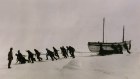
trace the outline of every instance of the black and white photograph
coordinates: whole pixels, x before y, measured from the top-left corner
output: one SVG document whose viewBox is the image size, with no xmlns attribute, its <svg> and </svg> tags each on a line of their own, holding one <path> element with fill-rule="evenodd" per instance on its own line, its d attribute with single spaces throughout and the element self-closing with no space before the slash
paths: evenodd
<svg viewBox="0 0 140 79">
<path fill-rule="evenodd" d="M 0 0 L 0 78 L 3 79 L 140 79 L 140 23 L 140 0 Z"/>
</svg>

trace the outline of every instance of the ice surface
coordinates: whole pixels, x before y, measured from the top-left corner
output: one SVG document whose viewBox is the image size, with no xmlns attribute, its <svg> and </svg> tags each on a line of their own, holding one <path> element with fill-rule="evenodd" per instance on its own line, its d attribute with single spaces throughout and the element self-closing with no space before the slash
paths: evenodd
<svg viewBox="0 0 140 79">
<path fill-rule="evenodd" d="M 3 79 L 138 79 L 140 78 L 139 74 L 140 68 L 140 63 L 139 59 L 140 54 L 138 53 L 132 53 L 131 55 L 127 54 L 116 55 L 102 56 L 96 56 L 92 55 L 89 53 L 85 54 L 87 53 L 79 54 L 80 53 L 76 54 L 76 58 L 75 59 L 71 58 L 65 59 L 61 57 L 61 59 L 54 61 L 49 60 L 45 60 L 42 62 L 38 62 L 38 61 L 32 64 L 31 63 L 21 64 L 15 64 L 15 59 L 13 60 L 11 69 L 7 69 L 7 63 L 5 60 L 5 63 L 1 64 L 0 69 L 0 77 Z"/>
</svg>

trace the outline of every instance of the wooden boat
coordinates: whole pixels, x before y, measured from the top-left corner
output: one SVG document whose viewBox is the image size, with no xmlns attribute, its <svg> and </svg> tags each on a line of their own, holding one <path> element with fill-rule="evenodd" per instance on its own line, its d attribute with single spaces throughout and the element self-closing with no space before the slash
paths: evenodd
<svg viewBox="0 0 140 79">
<path fill-rule="evenodd" d="M 127 50 L 128 53 L 131 48 L 131 40 L 127 41 L 124 40 L 124 30 L 125 30 L 123 25 L 123 37 L 122 42 L 104 42 L 104 31 L 105 17 L 103 20 L 103 42 L 88 42 L 88 47 L 91 52 L 95 52 L 99 53 L 99 52 L 101 48 L 102 45 L 102 49 L 106 51 L 114 51 L 114 48 L 112 46 L 116 47 L 116 49 L 120 49 L 118 47 L 119 44 L 122 48 L 122 52 L 123 51 Z"/>
</svg>

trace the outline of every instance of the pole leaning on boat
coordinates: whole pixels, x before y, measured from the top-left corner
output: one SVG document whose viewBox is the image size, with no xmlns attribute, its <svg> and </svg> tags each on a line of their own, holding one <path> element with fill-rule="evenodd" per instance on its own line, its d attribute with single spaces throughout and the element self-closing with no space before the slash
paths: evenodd
<svg viewBox="0 0 140 79">
<path fill-rule="evenodd" d="M 104 42 L 104 30 L 105 22 L 105 18 L 103 18 L 103 44 Z"/>
<path fill-rule="evenodd" d="M 124 36 L 125 26 L 123 24 L 123 35 L 122 42 L 124 42 Z"/>
</svg>

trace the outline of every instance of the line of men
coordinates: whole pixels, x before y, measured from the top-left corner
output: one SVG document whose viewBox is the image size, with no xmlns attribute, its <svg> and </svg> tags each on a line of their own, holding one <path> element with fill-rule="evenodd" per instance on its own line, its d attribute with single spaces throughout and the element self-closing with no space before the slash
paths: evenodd
<svg viewBox="0 0 140 79">
<path fill-rule="evenodd" d="M 25 55 L 22 55 L 22 54 L 19 49 L 18 52 L 14 55 L 17 56 L 17 62 L 15 63 L 25 64 L 26 62 L 31 63 L 29 62 L 33 63 L 35 63 L 33 62 L 37 60 L 34 58 L 34 55 L 37 57 L 38 61 L 42 61 L 43 60 L 41 56 L 40 58 L 41 52 L 36 49 L 34 49 L 35 54 L 30 51 L 31 50 L 26 50 L 26 51 L 28 54 L 28 59 L 29 60 L 25 59 Z M 75 54 L 74 56 L 75 49 L 71 46 L 66 46 L 66 49 L 63 45 L 61 48 L 60 46 L 62 56 L 65 58 L 66 58 L 70 57 L 75 58 Z M 52 51 L 47 48 L 46 49 L 47 53 L 44 55 L 46 55 L 46 59 L 47 61 L 49 56 L 50 57 L 52 61 L 59 59 L 60 59 L 60 57 L 58 53 L 59 49 L 58 51 L 55 47 L 53 47 L 53 51 Z M 10 66 L 13 59 L 13 53 L 12 52 L 13 48 L 10 48 L 10 50 L 8 54 L 8 68 L 12 68 Z"/>
</svg>

